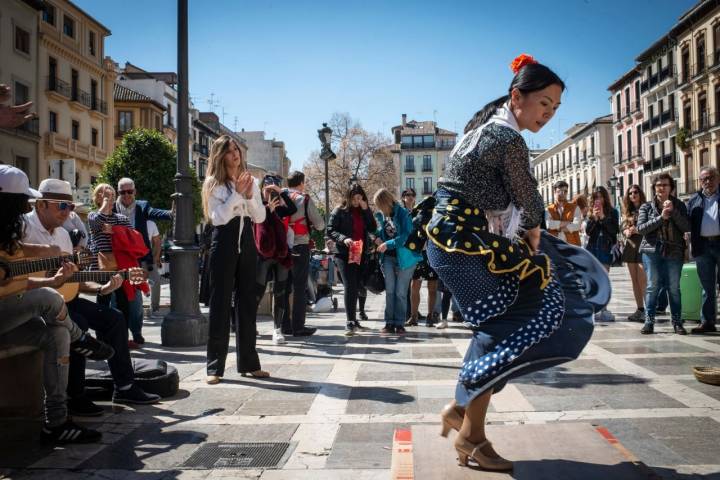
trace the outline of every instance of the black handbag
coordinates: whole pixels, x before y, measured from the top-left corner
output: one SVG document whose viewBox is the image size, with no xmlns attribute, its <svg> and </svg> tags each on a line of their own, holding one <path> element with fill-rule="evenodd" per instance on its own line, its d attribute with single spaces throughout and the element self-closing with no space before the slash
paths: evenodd
<svg viewBox="0 0 720 480">
<path fill-rule="evenodd" d="M 623 262 L 622 263 L 623 251 L 623 244 L 620 242 L 616 242 L 612 248 L 610 253 L 611 257 L 611 267 L 617 267 L 622 266 Z"/>
<path fill-rule="evenodd" d="M 374 294 L 379 294 L 385 291 L 385 282 L 380 263 L 378 253 L 370 254 L 367 267 L 367 272 L 365 280 L 365 288 Z"/>
</svg>

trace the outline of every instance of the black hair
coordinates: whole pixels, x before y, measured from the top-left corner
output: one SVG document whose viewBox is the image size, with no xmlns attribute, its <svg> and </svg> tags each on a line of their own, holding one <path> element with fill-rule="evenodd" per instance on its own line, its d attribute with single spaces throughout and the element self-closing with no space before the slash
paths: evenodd
<svg viewBox="0 0 720 480">
<path fill-rule="evenodd" d="M 569 188 L 569 186 L 567 182 L 563 180 L 558 180 L 560 181 L 555 182 L 553 186 L 553 191 L 559 188 Z"/>
<path fill-rule="evenodd" d="M 30 210 L 27 196 L 23 194 L 0 192 L 0 203 L 3 207 L 0 211 L 0 249 L 11 255 L 15 254 L 20 245 L 18 244 L 22 239 L 24 231 L 24 222 L 23 215 Z"/>
<path fill-rule="evenodd" d="M 368 198 L 363 188 L 358 184 L 354 182 L 348 189 L 341 205 L 341 208 L 346 209 L 350 208 L 352 201 L 353 195 L 361 195 L 362 199 L 367 202 Z"/>
<path fill-rule="evenodd" d="M 479 110 L 467 124 L 463 132 L 466 133 L 486 123 L 495 113 L 497 109 L 507 102 L 513 89 L 517 88 L 521 93 L 526 94 L 543 89 L 551 85 L 556 85 L 560 86 L 561 90 L 565 91 L 565 83 L 551 69 L 538 63 L 526 65 L 520 69 L 513 79 L 508 90 L 508 94 L 501 97 L 489 103 Z"/>
<path fill-rule="evenodd" d="M 656 184 L 663 180 L 668 180 L 670 184 L 671 188 L 671 195 L 675 191 L 676 187 L 676 181 L 669 173 L 665 172 L 657 175 L 653 178 L 652 182 L 653 192 L 655 192 L 656 188 Z"/>
<path fill-rule="evenodd" d="M 293 188 L 298 186 L 302 184 L 305 180 L 305 176 L 303 172 L 297 171 L 292 171 L 288 176 L 287 181 L 288 187 Z"/>
<path fill-rule="evenodd" d="M 401 197 L 410 196 L 417 197 L 416 192 L 413 187 L 409 187 L 402 192 Z"/>
</svg>

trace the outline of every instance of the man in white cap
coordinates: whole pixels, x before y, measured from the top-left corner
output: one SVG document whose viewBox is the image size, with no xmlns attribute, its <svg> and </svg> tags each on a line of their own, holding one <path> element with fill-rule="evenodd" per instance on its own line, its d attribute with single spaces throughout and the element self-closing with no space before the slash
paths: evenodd
<svg viewBox="0 0 720 480">
<path fill-rule="evenodd" d="M 159 402 L 160 396 L 146 393 L 133 381 L 134 373 L 129 352 L 126 321 L 122 313 L 117 309 L 78 297 L 70 301 L 67 305 L 71 316 L 84 332 L 91 328 L 97 333 L 99 339 L 111 345 L 115 351 L 115 355 L 107 361 L 116 387 L 113 396 L 113 403 L 150 404 Z M 71 252 L 73 248 L 69 233 L 62 227 L 74 207 L 71 185 L 66 181 L 55 179 L 47 179 L 42 181 L 39 187 L 40 198 L 35 201 L 35 210 L 26 216 L 27 226 L 25 236 L 26 241 L 34 243 L 45 243 L 58 246 L 64 252 Z M 67 393 L 70 413 L 77 416 L 96 416 L 103 414 L 103 409 L 91 401 L 85 393 L 85 357 L 73 351 L 70 357 L 70 369 Z M 108 282 L 102 285 L 94 282 L 84 282 L 79 285 L 80 292 L 101 295 L 108 295 L 123 285 L 122 276 L 114 275 Z"/>
<path fill-rule="evenodd" d="M 28 281 L 28 291 L 0 298 L 0 309 L 3 313 L 0 323 L 0 346 L 35 346 L 43 352 L 44 373 L 42 379 L 45 392 L 44 424 L 41 434 L 42 441 L 54 443 L 86 443 L 99 441 L 101 433 L 76 424 L 67 416 L 66 393 L 70 345 L 71 341 L 83 339 L 83 333 L 71 320 L 62 297 L 52 288 L 61 284 L 70 277 L 77 267 L 70 263 L 64 262 L 55 276 L 39 282 Z M 26 256 L 41 257 L 60 256 L 61 250 L 55 246 L 27 244 L 20 240 L 25 226 L 24 213 L 28 211 L 28 199 L 40 197 L 39 192 L 30 188 L 27 176 L 19 169 L 6 165 L 0 165 L 0 224 L 0 251 L 5 258 L 21 252 Z M 0 269 L 0 285 L 5 285 L 12 281 L 10 268 L 5 264 Z M 110 350 L 95 353 L 112 353 L 112 349 L 95 341 L 96 345 L 86 342 L 88 350 L 101 345 Z"/>
</svg>

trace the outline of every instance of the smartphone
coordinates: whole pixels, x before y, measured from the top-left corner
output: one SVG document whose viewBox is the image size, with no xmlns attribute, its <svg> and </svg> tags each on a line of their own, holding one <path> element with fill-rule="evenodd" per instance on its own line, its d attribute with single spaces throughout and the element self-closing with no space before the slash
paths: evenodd
<svg viewBox="0 0 720 480">
<path fill-rule="evenodd" d="M 602 200 L 600 199 L 595 199 L 594 204 L 594 208 L 598 209 L 602 209 Z"/>
</svg>

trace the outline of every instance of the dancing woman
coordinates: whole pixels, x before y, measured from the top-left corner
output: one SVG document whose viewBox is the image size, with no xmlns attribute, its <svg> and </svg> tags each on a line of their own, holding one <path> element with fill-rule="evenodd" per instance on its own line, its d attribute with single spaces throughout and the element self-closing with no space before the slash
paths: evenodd
<svg viewBox="0 0 720 480">
<path fill-rule="evenodd" d="M 421 209 L 431 216 L 423 231 L 408 238 L 408 247 L 419 252 L 426 238 L 429 263 L 458 302 L 465 322 L 473 326 L 473 336 L 460 371 L 455 400 L 442 411 L 443 436 L 453 429 L 458 430 L 455 446 L 460 464 L 465 466 L 471 458 L 482 468 L 490 470 L 511 470 L 513 464 L 496 453 L 485 434 L 485 418 L 492 394 L 501 390 L 509 379 L 576 358 L 592 334 L 593 303 L 601 305 L 609 299 L 609 281 L 601 266 L 586 252 L 546 233 L 541 236 L 539 227 L 545 209 L 530 167 L 528 149 L 519 131 L 526 129 L 536 132 L 549 122 L 559 105 L 564 84 L 556 74 L 527 55 L 521 55 L 513 63 L 514 76 L 507 95 L 490 103 L 477 113 L 465 128 L 465 135 L 451 153 L 446 174 L 439 183 L 437 194 Z"/>
<path fill-rule="evenodd" d="M 206 219 L 214 225 L 209 256 L 209 335 L 207 349 L 207 384 L 217 384 L 223 376 L 228 348 L 231 313 L 235 324 L 237 367 L 238 372 L 256 377 L 269 377 L 268 372 L 262 370 L 256 348 L 256 319 L 257 305 L 255 299 L 257 256 L 252 223 L 264 222 L 266 213 L 257 182 L 248 171 L 242 153 L 234 140 L 227 135 L 222 135 L 212 143 L 206 178 L 202 190 L 202 203 Z M 231 306 L 233 291 L 235 295 L 234 307 Z"/>
</svg>

